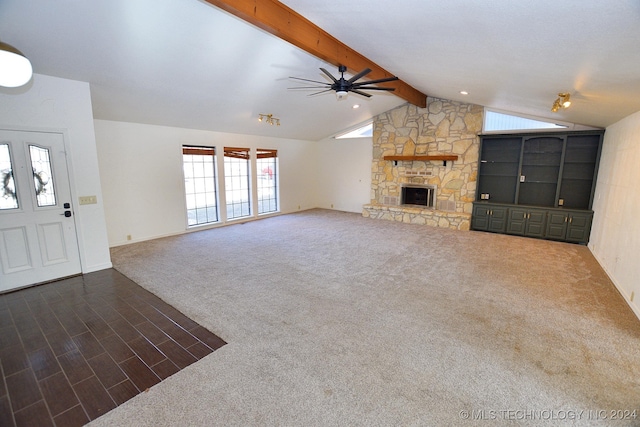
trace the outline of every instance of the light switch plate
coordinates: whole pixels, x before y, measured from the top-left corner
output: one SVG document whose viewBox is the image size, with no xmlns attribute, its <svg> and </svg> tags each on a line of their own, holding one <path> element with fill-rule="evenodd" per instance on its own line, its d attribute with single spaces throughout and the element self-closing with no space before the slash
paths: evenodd
<svg viewBox="0 0 640 427">
<path fill-rule="evenodd" d="M 95 204 L 97 203 L 97 196 L 80 196 L 79 199 L 79 203 L 80 205 Z"/>
</svg>

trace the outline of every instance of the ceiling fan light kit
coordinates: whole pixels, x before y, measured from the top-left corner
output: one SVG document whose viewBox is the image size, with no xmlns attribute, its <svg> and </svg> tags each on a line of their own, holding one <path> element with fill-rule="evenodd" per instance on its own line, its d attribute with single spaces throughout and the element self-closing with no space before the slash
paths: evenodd
<svg viewBox="0 0 640 427">
<path fill-rule="evenodd" d="M 266 124 L 280 126 L 280 119 L 272 116 L 274 115 L 272 114 L 259 114 L 258 121 L 261 122 L 265 122 Z"/>
<path fill-rule="evenodd" d="M 564 109 L 568 108 L 571 104 L 570 95 L 569 93 L 559 93 L 557 98 L 554 102 L 551 109 L 552 112 L 556 112 L 560 109 L 562 108 Z"/>
<path fill-rule="evenodd" d="M 17 87 L 22 86 L 27 83 L 31 79 L 33 72 L 31 63 L 19 50 L 8 44 L 0 42 L 0 86 L 9 87 Z"/>
<path fill-rule="evenodd" d="M 349 79 L 345 79 L 344 74 L 347 70 L 346 66 L 341 65 L 337 68 L 340 73 L 340 78 L 336 78 L 325 69 L 319 68 L 325 75 L 331 79 L 331 82 L 325 82 L 295 77 L 289 78 L 299 81 L 315 83 L 320 86 L 305 86 L 290 88 L 288 89 L 324 89 L 320 91 L 310 94 L 312 96 L 332 91 L 335 91 L 337 100 L 342 100 L 347 99 L 349 91 L 368 98 L 372 96 L 364 91 L 373 90 L 392 91 L 396 88 L 386 87 L 370 86 L 375 84 L 398 80 L 398 77 L 394 76 L 380 79 L 358 82 L 356 81 L 373 71 L 367 68 L 356 74 Z"/>
</svg>

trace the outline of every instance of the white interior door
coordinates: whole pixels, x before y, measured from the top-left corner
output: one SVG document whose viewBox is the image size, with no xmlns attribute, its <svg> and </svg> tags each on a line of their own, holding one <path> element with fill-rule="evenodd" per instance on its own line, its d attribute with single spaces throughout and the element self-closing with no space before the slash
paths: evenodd
<svg viewBox="0 0 640 427">
<path fill-rule="evenodd" d="M 80 273 L 81 269 L 64 145 L 62 134 L 54 133 L 8 131 L 0 130 L 0 292 L 22 287 Z"/>
</svg>

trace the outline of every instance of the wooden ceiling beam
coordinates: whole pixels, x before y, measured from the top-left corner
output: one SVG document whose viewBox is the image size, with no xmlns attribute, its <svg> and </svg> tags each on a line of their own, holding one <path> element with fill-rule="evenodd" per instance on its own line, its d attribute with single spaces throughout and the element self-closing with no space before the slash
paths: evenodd
<svg viewBox="0 0 640 427">
<path fill-rule="evenodd" d="M 367 68 L 373 70 L 366 76 L 371 79 L 379 79 L 394 76 L 392 74 L 338 40 L 293 10 L 276 0 L 205 0 L 209 3 L 238 17 L 282 39 L 335 66 L 343 65 L 355 73 Z M 383 84 L 395 88 L 394 94 L 421 108 L 426 107 L 426 95 L 401 80 Z"/>
</svg>

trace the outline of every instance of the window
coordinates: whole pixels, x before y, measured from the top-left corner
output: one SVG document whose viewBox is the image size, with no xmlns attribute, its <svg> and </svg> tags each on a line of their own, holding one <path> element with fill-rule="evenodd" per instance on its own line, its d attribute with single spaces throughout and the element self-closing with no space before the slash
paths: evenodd
<svg viewBox="0 0 640 427">
<path fill-rule="evenodd" d="M 249 164 L 250 153 L 248 148 L 238 148 L 224 147 L 224 154 L 225 184 L 225 189 L 227 212 L 227 219 L 231 219 L 249 216 L 251 212 L 250 205 Z"/>
<path fill-rule="evenodd" d="M 16 186 L 14 179 L 10 153 L 8 144 L 0 144 L 0 209 L 14 209 L 18 208 L 18 202 Z"/>
<path fill-rule="evenodd" d="M 56 206 L 56 199 L 53 181 L 53 177 L 50 158 L 48 149 L 35 146 L 36 145 L 29 145 L 30 154 L 35 190 L 37 207 Z"/>
<path fill-rule="evenodd" d="M 188 226 L 192 226 L 210 223 L 218 221 L 215 164 L 215 147 L 207 147 L 183 146 L 183 164 L 185 184 L 187 215 L 187 220 Z"/>
<path fill-rule="evenodd" d="M 258 203 L 258 214 L 262 214 L 272 212 L 278 211 L 278 187 L 277 183 L 278 179 L 277 172 L 277 150 L 261 149 L 257 149 L 257 181 Z"/>
<path fill-rule="evenodd" d="M 489 110 L 485 110 L 484 127 L 483 132 L 508 131 L 537 130 L 548 130 L 552 129 L 565 130 L 569 127 L 565 124 L 544 121 L 544 119 L 539 120 L 532 118 L 520 116 L 515 114 L 503 113 Z"/>
<path fill-rule="evenodd" d="M 373 137 L 373 122 L 370 122 L 356 129 L 343 133 L 336 135 L 334 139 L 358 138 Z"/>
</svg>

